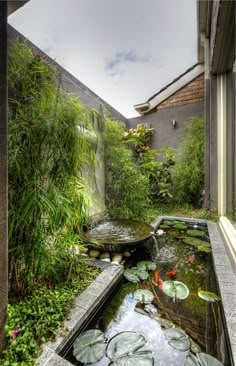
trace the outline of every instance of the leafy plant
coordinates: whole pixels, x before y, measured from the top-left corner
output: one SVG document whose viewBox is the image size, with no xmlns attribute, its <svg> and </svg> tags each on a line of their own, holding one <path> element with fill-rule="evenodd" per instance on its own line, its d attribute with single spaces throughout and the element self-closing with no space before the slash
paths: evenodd
<svg viewBox="0 0 236 366">
<path fill-rule="evenodd" d="M 66 315 L 75 297 L 85 289 L 99 274 L 100 270 L 96 268 L 89 268 L 84 264 L 80 266 L 80 271 L 74 279 L 50 288 L 41 285 L 33 289 L 32 295 L 22 300 L 16 300 L 8 306 L 8 314 L 6 326 L 7 342 L 7 347 L 0 357 L 0 364 L 3 366 L 31 366 L 35 365 L 35 360 L 39 355 L 41 351 L 40 344 L 45 342 L 54 338 Z M 18 327 L 18 332 L 15 331 Z"/>
<path fill-rule="evenodd" d="M 139 289 L 134 292 L 134 296 L 135 300 L 139 302 L 144 304 L 148 304 L 151 303 L 154 297 L 151 291 L 144 289 Z"/>
<path fill-rule="evenodd" d="M 149 197 L 149 190 L 148 179 L 140 170 L 133 158 L 132 152 L 126 145 L 124 141 L 124 130 L 120 123 L 106 118 L 106 137 L 105 150 L 106 172 L 106 199 L 107 211 L 112 218 L 146 219 L 149 213 L 148 212 L 151 207 L 151 203 Z"/>
<path fill-rule="evenodd" d="M 104 333 L 97 329 L 91 329 L 84 332 L 77 337 L 73 345 L 73 354 L 76 360 L 84 364 L 89 364 L 94 363 L 102 359 L 105 354 L 106 349 L 107 345 L 107 340 Z"/>
<path fill-rule="evenodd" d="M 175 166 L 173 173 L 173 181 L 174 191 L 173 189 L 175 200 L 179 203 L 190 203 L 199 206 L 199 202 L 204 188 L 204 154 L 205 132 L 205 122 L 203 117 L 193 117 L 188 123 L 186 130 L 186 137 L 180 153 L 180 157 Z"/>
<path fill-rule="evenodd" d="M 124 276 L 128 281 L 133 282 L 140 282 L 140 280 L 144 280 L 148 278 L 148 274 L 143 268 L 137 267 L 131 267 L 133 268 L 129 268 L 124 271 Z"/>
<path fill-rule="evenodd" d="M 151 351 L 145 350 L 147 351 L 140 351 L 133 353 L 135 354 L 128 355 L 118 359 L 113 362 L 110 363 L 109 366 L 128 366 L 132 365 L 139 366 L 152 366 L 154 365 L 154 361 L 153 356 Z"/>
<path fill-rule="evenodd" d="M 156 264 L 154 262 L 150 261 L 141 261 L 137 262 L 136 266 L 139 268 L 146 270 L 155 270 L 156 268 Z"/>
</svg>

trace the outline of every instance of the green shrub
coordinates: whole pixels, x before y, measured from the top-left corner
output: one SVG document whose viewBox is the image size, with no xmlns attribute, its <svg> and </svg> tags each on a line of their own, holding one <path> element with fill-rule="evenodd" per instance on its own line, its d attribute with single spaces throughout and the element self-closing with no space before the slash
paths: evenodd
<svg viewBox="0 0 236 366">
<path fill-rule="evenodd" d="M 150 197 L 148 177 L 141 172 L 140 167 L 138 167 L 134 160 L 132 151 L 127 147 L 124 138 L 124 130 L 118 122 L 107 119 L 106 130 L 105 158 L 106 164 L 106 202 L 109 215 L 114 218 L 145 219 L 147 218 L 150 207 Z"/>
<path fill-rule="evenodd" d="M 173 173 L 174 193 L 175 200 L 180 203 L 190 203 L 198 206 L 198 204 L 204 188 L 204 154 L 205 132 L 205 122 L 203 117 L 194 117 L 188 124 L 186 128 L 186 138 L 184 143 L 182 149 L 179 161 L 177 162 Z"/>
<path fill-rule="evenodd" d="M 63 283 L 52 288 L 42 287 L 33 290 L 32 295 L 27 297 L 23 300 L 15 301 L 8 306 L 8 317 L 6 326 L 5 326 L 7 338 L 7 347 L 1 356 L 0 361 L 0 366 L 31 366 L 35 365 L 35 359 L 41 352 L 39 345 L 54 338 L 66 315 L 73 301 L 78 294 L 85 290 L 88 285 L 95 279 L 101 270 L 94 268 L 88 268 L 85 264 L 80 266 L 80 270 L 75 278 L 67 283 Z"/>
</svg>

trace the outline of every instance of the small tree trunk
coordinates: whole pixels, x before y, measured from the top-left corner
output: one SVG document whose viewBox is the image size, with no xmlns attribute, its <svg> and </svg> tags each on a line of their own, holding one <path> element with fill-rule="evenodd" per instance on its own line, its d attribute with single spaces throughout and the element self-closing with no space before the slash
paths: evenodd
<svg viewBox="0 0 236 366">
<path fill-rule="evenodd" d="M 5 346 L 5 336 L 4 327 L 6 319 L 6 315 L 8 298 L 8 206 L 7 196 L 8 192 L 7 187 L 8 187 L 7 162 L 7 107 L 8 103 L 7 98 L 7 1 L 0 1 L 0 353 Z"/>
</svg>

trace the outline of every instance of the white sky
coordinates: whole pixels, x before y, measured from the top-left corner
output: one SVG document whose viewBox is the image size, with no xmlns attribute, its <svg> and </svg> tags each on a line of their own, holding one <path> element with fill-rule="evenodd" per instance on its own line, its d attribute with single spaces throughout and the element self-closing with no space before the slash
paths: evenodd
<svg viewBox="0 0 236 366">
<path fill-rule="evenodd" d="M 9 23 L 25 36 L 96 93 L 107 102 L 128 118 L 136 116 L 133 105 L 144 102 L 161 88 L 187 69 L 197 62 L 197 36 L 196 13 L 196 0 L 32 0 L 8 18 Z"/>
</svg>

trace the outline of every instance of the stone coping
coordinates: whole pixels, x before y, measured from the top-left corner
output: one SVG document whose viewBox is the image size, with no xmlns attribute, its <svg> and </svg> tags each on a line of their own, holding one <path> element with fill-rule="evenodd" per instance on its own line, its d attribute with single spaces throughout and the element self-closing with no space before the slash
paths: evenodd
<svg viewBox="0 0 236 366">
<path fill-rule="evenodd" d="M 91 317 L 98 305 L 102 303 L 107 297 L 112 288 L 119 282 L 123 275 L 123 266 L 109 263 L 98 260 L 94 260 L 90 265 L 102 268 L 102 272 L 98 276 L 85 291 L 80 294 L 75 300 L 70 311 L 65 320 L 63 328 L 58 330 L 58 335 L 54 341 L 41 345 L 43 352 L 37 360 L 35 364 L 43 366 L 68 366 L 72 364 L 57 354 L 62 350 L 64 346 L 72 340 L 76 333 Z"/>
<path fill-rule="evenodd" d="M 212 248 L 212 256 L 215 273 L 217 279 L 219 292 L 221 297 L 224 313 L 224 317 L 226 328 L 226 336 L 228 336 L 228 342 L 231 347 L 232 357 L 236 366 L 236 277 L 231 262 L 227 253 L 226 245 L 221 236 L 220 229 L 218 224 L 207 220 L 169 216 L 158 216 L 151 224 L 155 230 L 163 220 L 179 220 L 190 223 L 198 223 L 205 224 L 208 228 L 209 235 Z"/>
</svg>

